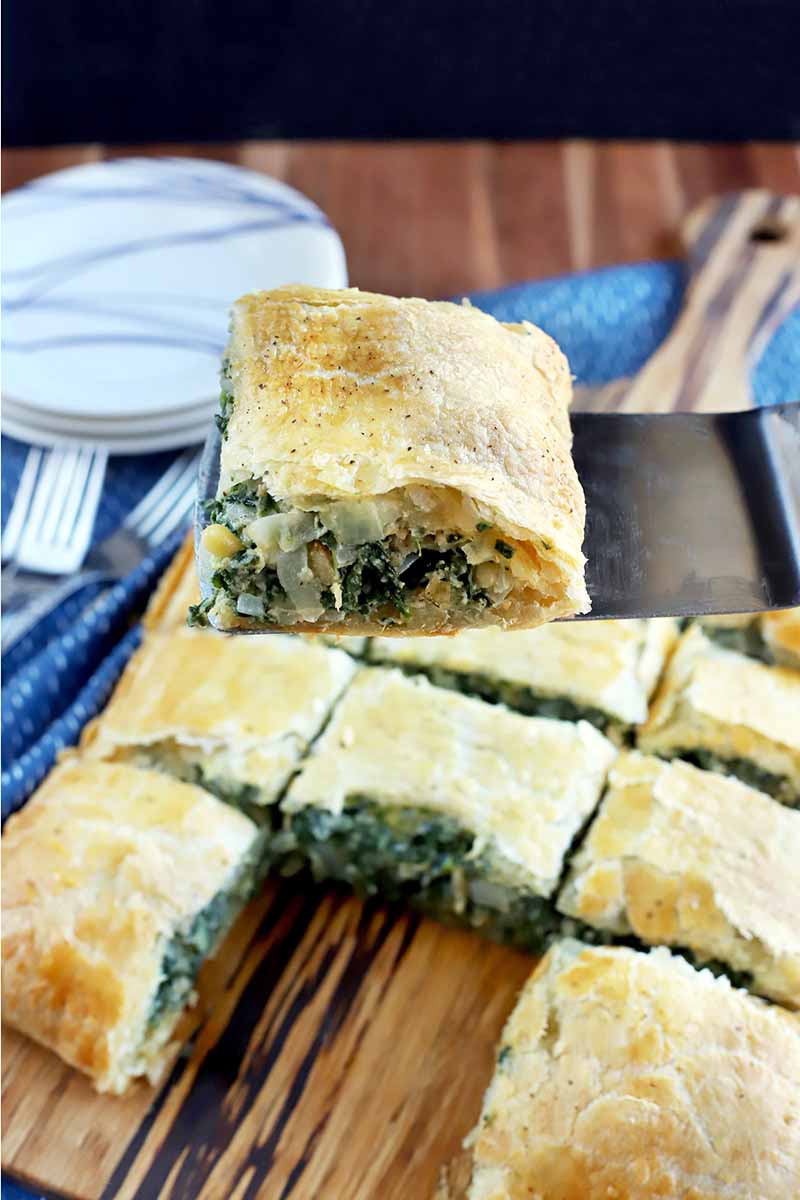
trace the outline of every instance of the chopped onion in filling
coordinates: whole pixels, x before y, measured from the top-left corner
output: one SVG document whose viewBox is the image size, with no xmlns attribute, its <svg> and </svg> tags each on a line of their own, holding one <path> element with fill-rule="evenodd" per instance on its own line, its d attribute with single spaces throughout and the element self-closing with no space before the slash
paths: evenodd
<svg viewBox="0 0 800 1200">
<path fill-rule="evenodd" d="M 325 526 L 331 531 L 339 542 L 352 546 L 356 546 L 371 542 L 382 540 L 384 536 L 384 525 L 377 504 L 372 501 L 356 501 L 342 500 L 325 506 L 319 510 L 320 517 Z"/>
<path fill-rule="evenodd" d="M 243 592 L 238 595 L 236 602 L 236 609 L 239 614 L 262 618 L 265 616 L 265 612 L 263 600 L 251 593 Z"/>
<path fill-rule="evenodd" d="M 326 609 L 321 601 L 322 586 L 309 568 L 307 548 L 303 544 L 298 549 L 281 553 L 277 560 L 277 568 L 278 580 L 301 618 L 311 621 L 318 619 Z"/>
</svg>

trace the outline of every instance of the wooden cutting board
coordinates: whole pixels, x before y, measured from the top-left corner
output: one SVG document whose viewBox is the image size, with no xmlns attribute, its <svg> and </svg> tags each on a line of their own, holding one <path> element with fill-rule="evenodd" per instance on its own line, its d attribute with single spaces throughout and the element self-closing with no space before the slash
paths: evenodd
<svg viewBox="0 0 800 1200">
<path fill-rule="evenodd" d="M 184 1025 L 191 1042 L 158 1092 L 140 1084 L 122 1099 L 97 1096 L 84 1079 L 15 1031 L 3 1031 L 3 1165 L 13 1176 L 48 1194 L 94 1200 L 421 1200 L 432 1195 L 442 1168 L 455 1162 L 454 1177 L 464 1176 L 461 1141 L 476 1120 L 503 1024 L 535 960 L 407 913 L 294 881 L 271 884 L 241 919 L 219 954 L 201 975 L 199 1003 Z M 690 282 L 684 311 L 668 341 L 633 381 L 578 398 L 581 407 L 639 409 L 745 407 L 751 403 L 747 364 L 800 295 L 800 200 L 755 191 L 711 202 L 690 216 L 685 226 Z"/>
</svg>

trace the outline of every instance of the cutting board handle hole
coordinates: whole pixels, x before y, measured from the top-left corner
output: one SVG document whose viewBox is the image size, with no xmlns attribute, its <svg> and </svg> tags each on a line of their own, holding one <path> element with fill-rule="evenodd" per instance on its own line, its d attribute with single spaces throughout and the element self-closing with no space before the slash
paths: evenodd
<svg viewBox="0 0 800 1200">
<path fill-rule="evenodd" d="M 752 228 L 750 235 L 750 241 L 757 242 L 778 242 L 784 240 L 788 234 L 788 229 L 781 221 L 776 218 L 766 218 Z"/>
</svg>

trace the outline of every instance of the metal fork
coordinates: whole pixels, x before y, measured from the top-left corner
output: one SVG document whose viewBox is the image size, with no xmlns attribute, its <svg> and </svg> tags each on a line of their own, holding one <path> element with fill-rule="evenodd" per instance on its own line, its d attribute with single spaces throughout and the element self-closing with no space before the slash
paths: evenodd
<svg viewBox="0 0 800 1200">
<path fill-rule="evenodd" d="M 4 650 L 31 628 L 40 619 L 74 592 L 88 583 L 103 579 L 111 582 L 121 578 L 136 566 L 149 551 L 159 544 L 190 515 L 195 500 L 197 471 L 201 454 L 194 450 L 187 450 L 177 457 L 166 471 L 126 518 L 121 527 L 89 552 L 80 573 L 61 583 L 26 570 L 20 570 L 16 564 L 3 570 L 3 620 L 2 646 Z"/>
<path fill-rule="evenodd" d="M 3 539 L 2 561 L 14 560 L 20 569 L 54 575 L 69 575 L 80 567 L 89 545 L 106 468 L 107 451 L 81 448 L 57 448 L 49 451 L 33 448 L 28 453 Z"/>
</svg>

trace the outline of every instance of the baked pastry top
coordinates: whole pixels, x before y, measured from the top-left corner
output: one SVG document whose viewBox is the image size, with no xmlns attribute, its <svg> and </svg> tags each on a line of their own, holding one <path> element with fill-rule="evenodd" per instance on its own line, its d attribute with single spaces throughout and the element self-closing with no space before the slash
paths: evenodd
<svg viewBox="0 0 800 1200">
<path fill-rule="evenodd" d="M 704 771 L 678 760 L 670 762 L 632 752 L 621 755 L 611 770 L 608 789 L 585 841 L 571 862 L 567 879 L 558 899 L 558 909 L 599 929 L 622 935 L 634 934 L 647 943 L 669 945 L 691 950 L 700 962 L 715 960 L 750 978 L 754 989 L 789 1006 L 800 1008 L 800 815 L 733 778 Z"/>
<path fill-rule="evenodd" d="M 570 377 L 566 360 L 550 337 L 528 323 L 507 327 L 471 306 L 293 285 L 243 297 L 233 307 L 230 341 L 224 359 L 221 468 L 218 497 L 202 539 L 199 559 L 205 615 L 216 628 L 279 628 L 295 631 L 431 633 L 478 625 L 531 626 L 589 609 L 583 573 L 584 499 L 571 458 Z"/>
<path fill-rule="evenodd" d="M 623 948 L 592 948 L 567 940 L 554 946 L 525 986 L 503 1034 L 496 1067 L 472 1141 L 473 1171 L 468 1200 L 609 1200 L 651 1200 L 655 1197 L 709 1200 L 785 1200 L 796 1193 L 800 1170 L 800 1027 L 796 1016 L 769 1006 L 662 949 L 645 954 Z"/>
<path fill-rule="evenodd" d="M 683 635 L 669 663 L 651 709 L 649 719 L 638 733 L 637 744 L 644 752 L 689 758 L 699 765 L 736 774 L 746 782 L 792 806 L 800 802 L 800 673 L 789 669 L 770 666 L 710 642 L 699 626 L 693 626 Z"/>
<path fill-rule="evenodd" d="M 666 620 L 626 620 L 552 624 L 538 629 L 505 633 L 495 629 L 464 631 L 454 638 L 374 638 L 369 645 L 370 661 L 387 661 L 402 668 L 422 670 L 437 683 L 499 701 L 519 711 L 569 719 L 584 717 L 603 729 L 633 726 L 646 720 L 649 699 L 677 636 L 677 622 Z"/>
<path fill-rule="evenodd" d="M 281 635 L 252 639 L 226 637 L 205 629 L 177 628 L 168 633 L 150 632 L 127 666 L 105 712 L 84 731 L 83 745 L 88 756 L 157 767 L 207 787 L 232 803 L 271 804 L 279 796 L 297 762 L 328 717 L 331 708 L 357 669 L 351 656 L 308 639 Z"/>
<path fill-rule="evenodd" d="M 157 1079 L 167 1060 L 171 1034 L 185 1004 L 192 999 L 194 975 L 201 959 L 211 952 L 259 881 L 261 834 L 248 818 L 196 787 L 126 765 L 86 762 L 71 756 L 55 768 L 23 809 L 8 820 L 2 837 L 2 982 L 4 1018 L 90 1076 L 99 1090 L 121 1092 L 135 1075 Z"/>
</svg>

